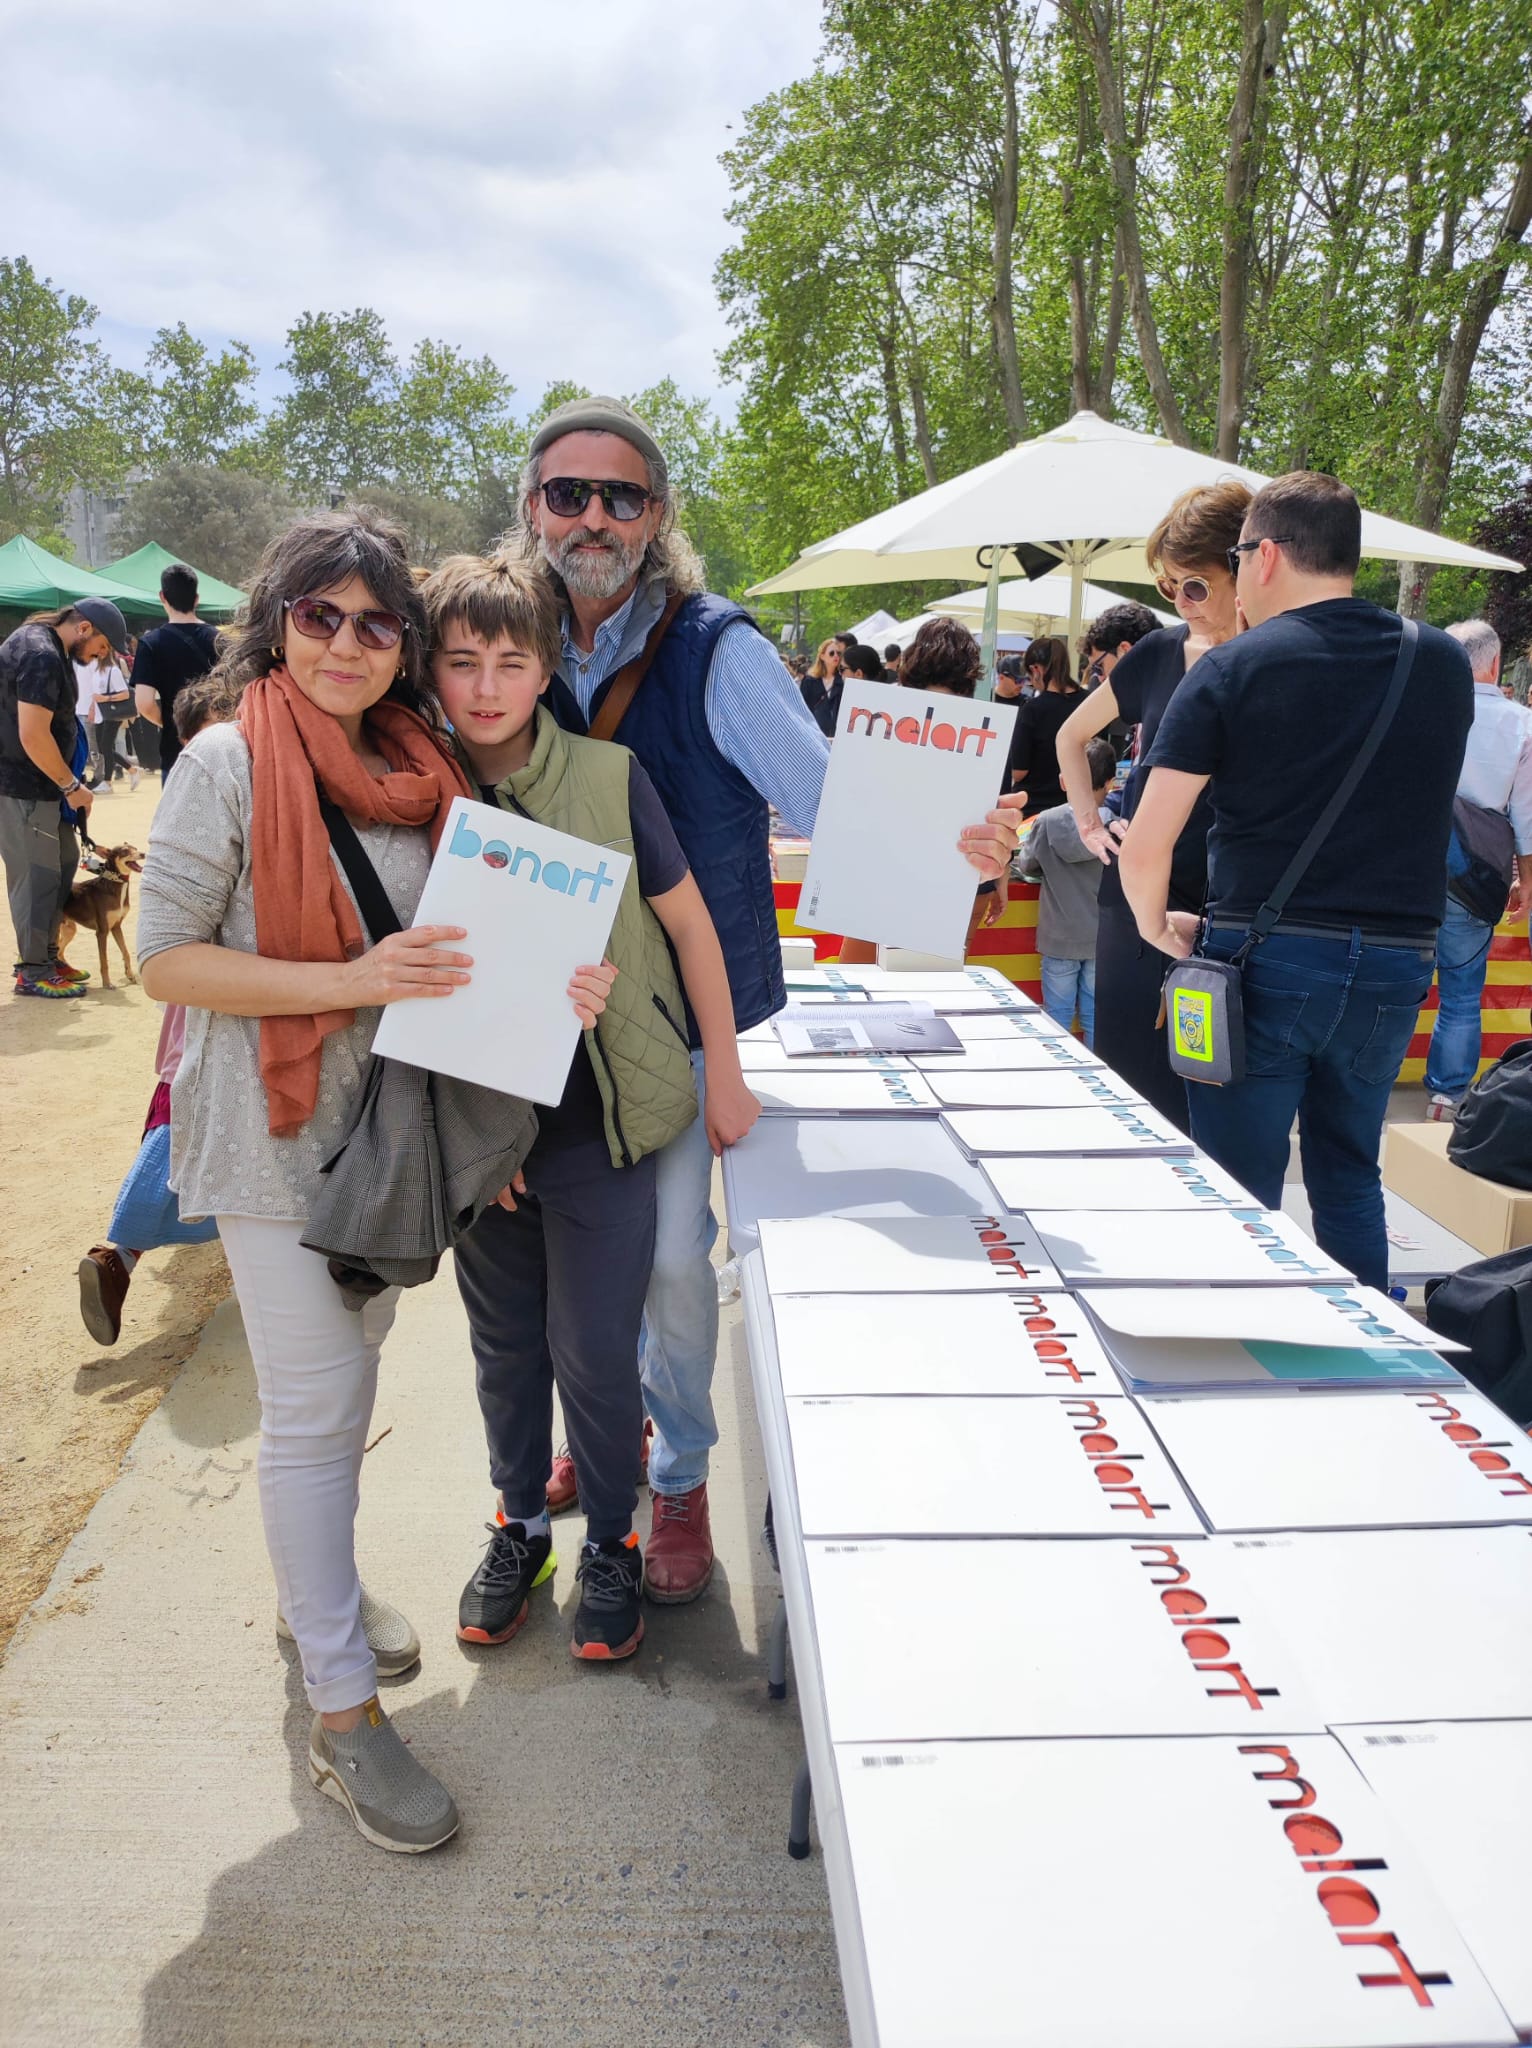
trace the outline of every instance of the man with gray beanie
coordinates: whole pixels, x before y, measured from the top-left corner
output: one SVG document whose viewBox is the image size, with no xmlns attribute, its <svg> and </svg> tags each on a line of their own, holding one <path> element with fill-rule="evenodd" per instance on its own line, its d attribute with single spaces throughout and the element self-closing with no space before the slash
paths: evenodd
<svg viewBox="0 0 1532 2048">
<path fill-rule="evenodd" d="M 522 478 L 512 547 L 550 572 L 564 609 L 562 660 L 547 700 L 562 725 L 628 746 L 657 788 L 709 910 L 724 954 L 739 1030 L 764 1020 L 786 1003 L 767 840 L 769 806 L 806 838 L 812 835 L 830 750 L 776 652 L 740 606 L 706 591 L 704 565 L 681 529 L 664 455 L 647 423 L 619 399 L 588 396 L 561 406 L 538 428 Z M 718 1438 L 710 1394 L 719 1315 L 709 1253 L 718 1229 L 710 1210 L 712 1154 L 701 1118 L 658 1156 L 656 1249 L 640 1360 L 647 1410 L 656 1430 L 649 1468 L 654 1520 L 644 1559 L 647 1592 L 660 1603 L 688 1602 L 706 1589 L 713 1564 L 706 1486 L 709 1451 Z M 1003 873 L 1016 846 L 1019 804 L 1005 803 L 964 836 L 964 848 L 983 878 Z M 574 1505 L 579 1479 L 568 1459 L 559 1459 L 549 1484 L 550 1510 Z M 695 1024 L 687 1018 L 700 1096 L 706 1082 Z"/>
<path fill-rule="evenodd" d="M 110 599 L 87 597 L 21 626 L 0 645 L 0 847 L 16 941 L 15 992 L 21 996 L 59 1000 L 83 996 L 88 975 L 67 965 L 58 955 L 59 922 L 79 865 L 74 816 L 88 813 L 93 798 L 77 772 L 84 745 L 76 717 L 76 682 L 73 665 L 127 652 L 127 630 L 122 614 Z"/>
</svg>

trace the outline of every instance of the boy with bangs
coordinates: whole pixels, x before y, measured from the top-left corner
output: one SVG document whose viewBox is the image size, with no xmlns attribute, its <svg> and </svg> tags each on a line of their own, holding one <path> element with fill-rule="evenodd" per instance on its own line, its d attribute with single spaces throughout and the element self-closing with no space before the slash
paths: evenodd
<svg viewBox="0 0 1532 2048">
<path fill-rule="evenodd" d="M 715 1155 L 747 1134 L 760 1110 L 740 1071 L 729 985 L 715 930 L 655 789 L 626 747 L 565 733 L 541 703 L 562 648 L 556 603 L 544 577 L 512 560 L 453 557 L 427 580 L 434 687 L 484 801 L 634 857 L 608 947 L 619 974 L 604 1016 L 578 1047 L 561 1103 L 539 1110 L 539 1133 L 514 1210 L 491 1206 L 458 1250 L 454 1265 L 469 1320 L 498 1511 L 484 1558 L 460 1597 L 459 1638 L 484 1645 L 509 1642 L 527 1620 L 530 1592 L 554 1571 L 546 1491 L 552 1468 L 552 1393 L 557 1382 L 588 1525 L 576 1574 L 582 1594 L 570 1644 L 576 1658 L 608 1661 L 632 1655 L 642 1638 L 643 1565 L 634 1524 L 635 1470 L 645 1427 L 636 1354 L 654 1246 L 656 1154 L 698 1115 L 685 1012 L 689 1006 L 706 1049 L 708 1081 L 702 1113 Z"/>
</svg>

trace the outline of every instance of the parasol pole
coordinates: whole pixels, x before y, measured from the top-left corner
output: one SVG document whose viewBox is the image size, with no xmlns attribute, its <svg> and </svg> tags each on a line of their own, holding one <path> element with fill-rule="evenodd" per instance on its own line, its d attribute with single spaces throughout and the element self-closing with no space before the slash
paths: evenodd
<svg viewBox="0 0 1532 2048">
<path fill-rule="evenodd" d="M 983 614 L 980 643 L 981 670 L 975 696 L 989 701 L 994 697 L 996 673 L 996 651 L 1002 547 L 998 544 L 992 548 Z"/>
</svg>

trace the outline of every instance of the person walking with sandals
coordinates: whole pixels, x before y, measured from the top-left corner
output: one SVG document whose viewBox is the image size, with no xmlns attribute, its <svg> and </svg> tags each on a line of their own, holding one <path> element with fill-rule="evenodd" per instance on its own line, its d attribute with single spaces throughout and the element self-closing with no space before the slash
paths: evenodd
<svg viewBox="0 0 1532 2048">
<path fill-rule="evenodd" d="M 1386 1107 L 1432 980 L 1454 799 L 1473 710 L 1471 664 L 1455 639 L 1354 597 L 1362 524 L 1356 496 L 1333 476 L 1298 471 L 1269 483 L 1254 497 L 1229 558 L 1246 632 L 1206 652 L 1175 691 L 1149 753 L 1147 782 L 1120 856 L 1121 882 L 1144 939 L 1170 958 L 1238 968 L 1237 976 L 1203 975 L 1243 1017 L 1243 1046 L 1217 1086 L 1195 1084 L 1199 1053 L 1220 1048 L 1195 1031 L 1177 1069 L 1189 1077 L 1192 1136 L 1266 1208 L 1280 1208 L 1293 1119 L 1299 1122 L 1303 1175 L 1319 1244 L 1367 1285 L 1386 1288 L 1389 1269 L 1378 1153 Z M 1205 788 L 1212 812 L 1206 916 L 1168 908 L 1174 846 Z"/>
<path fill-rule="evenodd" d="M 158 806 L 141 887 L 138 942 L 145 993 L 188 1009 L 184 1051 L 172 1090 L 171 1182 L 185 1217 L 216 1216 L 243 1315 L 261 1399 L 260 1497 L 279 1600 L 279 1631 L 296 1638 L 313 1717 L 308 1765 L 315 1786 L 342 1803 L 368 1841 L 408 1853 L 436 1847 L 459 1826 L 451 1795 L 394 1732 L 377 1700 L 377 1676 L 417 1661 L 420 1643 L 406 1619 L 359 1584 L 352 1527 L 381 1346 L 394 1316 L 396 1289 L 349 1309 L 322 1256 L 301 1243 L 324 1163 L 345 1139 L 358 1106 L 381 1005 L 400 1000 L 444 1000 L 469 979 L 473 961 L 458 927 L 405 928 L 372 944 L 355 895 L 333 852 L 321 798 L 344 814 L 401 926 L 413 916 L 451 799 L 472 793 L 423 692 L 426 618 L 400 529 L 367 514 L 302 518 L 266 550 L 227 667 L 240 692 L 235 722 L 206 727 L 184 752 Z M 580 970 L 570 992 L 585 1026 L 603 1009 L 609 969 Z"/>
</svg>

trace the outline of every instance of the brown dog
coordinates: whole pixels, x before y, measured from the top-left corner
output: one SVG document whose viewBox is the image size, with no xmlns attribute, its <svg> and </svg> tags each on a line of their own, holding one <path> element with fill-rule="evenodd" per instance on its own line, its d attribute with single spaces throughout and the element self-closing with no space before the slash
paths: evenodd
<svg viewBox="0 0 1532 2048">
<path fill-rule="evenodd" d="M 107 937 L 112 934 L 121 953 L 128 983 L 137 981 L 122 925 L 130 905 L 130 877 L 141 872 L 142 854 L 136 847 L 126 843 L 102 850 L 101 871 L 79 882 L 70 893 L 61 921 L 58 944 L 61 958 L 79 928 L 93 930 L 98 942 L 101 987 L 112 987 L 108 968 Z"/>
</svg>

